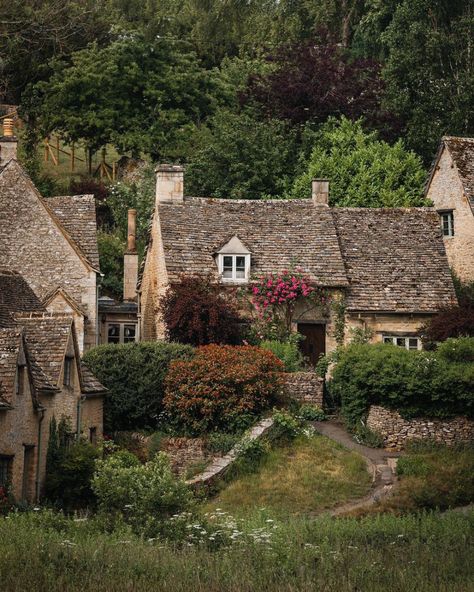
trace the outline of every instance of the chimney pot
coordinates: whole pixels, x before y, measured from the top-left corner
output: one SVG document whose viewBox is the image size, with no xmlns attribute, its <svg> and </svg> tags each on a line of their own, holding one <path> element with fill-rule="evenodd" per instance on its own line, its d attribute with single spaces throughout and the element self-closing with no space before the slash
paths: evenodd
<svg viewBox="0 0 474 592">
<path fill-rule="evenodd" d="M 155 168 L 156 176 L 156 203 L 181 203 L 184 199 L 184 169 L 181 165 L 161 164 Z"/>
<path fill-rule="evenodd" d="M 329 181 L 325 179 L 312 179 L 312 197 L 314 205 L 318 205 L 329 206 Z"/>
<path fill-rule="evenodd" d="M 128 224 L 127 247 L 127 253 L 136 254 L 136 217 L 137 211 L 134 209 L 128 209 Z"/>
<path fill-rule="evenodd" d="M 17 155 L 17 139 L 14 134 L 13 119 L 11 118 L 5 118 L 3 121 L 3 135 L 0 139 L 0 166 L 12 159 L 16 159 Z"/>
</svg>

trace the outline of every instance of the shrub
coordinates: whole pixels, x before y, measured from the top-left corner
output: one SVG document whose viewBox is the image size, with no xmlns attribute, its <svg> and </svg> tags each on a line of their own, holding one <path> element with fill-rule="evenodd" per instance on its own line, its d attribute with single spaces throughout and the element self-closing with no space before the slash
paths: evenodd
<svg viewBox="0 0 474 592">
<path fill-rule="evenodd" d="M 227 454 L 231 449 L 235 446 L 239 439 L 239 435 L 225 432 L 211 432 L 208 436 L 206 440 L 206 447 L 210 452 L 215 453 Z"/>
<path fill-rule="evenodd" d="M 179 283 L 172 286 L 159 302 L 168 337 L 172 341 L 190 344 L 196 346 L 212 344 L 237 344 L 241 342 L 242 320 L 239 315 L 236 301 L 232 292 L 224 292 L 220 286 L 213 283 L 211 277 L 182 276 Z"/>
<path fill-rule="evenodd" d="M 323 421 L 327 418 L 324 412 L 320 407 L 314 405 L 308 404 L 303 404 L 300 408 L 298 414 L 301 418 L 307 421 Z"/>
<path fill-rule="evenodd" d="M 474 416 L 474 364 L 464 357 L 466 351 L 472 351 L 472 338 L 458 343 L 453 339 L 437 352 L 410 351 L 391 345 L 382 344 L 372 345 L 353 345 L 341 351 L 329 385 L 332 394 L 341 398 L 343 416 L 350 427 L 354 428 L 365 416 L 370 405 L 377 404 L 398 410 L 404 417 L 423 416 L 449 417 L 458 414 Z"/>
<path fill-rule="evenodd" d="M 131 430 L 156 427 L 159 414 L 162 410 L 162 402 L 164 391 L 164 380 L 171 360 L 188 359 L 193 356 L 193 349 L 189 346 L 174 343 L 156 342 L 144 342 L 119 345 L 113 344 L 99 346 L 88 351 L 84 357 L 84 361 L 97 377 L 109 390 L 105 402 L 105 423 L 107 431 L 122 430 Z"/>
<path fill-rule="evenodd" d="M 303 370 L 305 366 L 305 362 L 304 357 L 299 348 L 297 342 L 283 342 L 276 340 L 268 340 L 261 342 L 260 347 L 272 352 L 276 357 L 282 361 L 286 372 L 297 372 Z"/>
<path fill-rule="evenodd" d="M 429 320 L 421 329 L 423 340 L 425 344 L 433 344 L 438 342 L 442 342 L 449 338 L 466 336 L 469 337 L 474 337 L 474 304 L 467 306 L 457 306 L 444 309 L 438 314 Z"/>
<path fill-rule="evenodd" d="M 231 430 L 241 426 L 241 417 L 257 415 L 270 406 L 281 390 L 282 382 L 280 374 L 284 365 L 270 352 L 257 347 L 245 346 L 238 347 L 210 345 L 198 349 L 194 358 L 190 360 L 172 362 L 166 381 L 166 394 L 164 400 L 165 409 L 173 423 L 191 433 L 200 433 L 218 429 Z"/>
<path fill-rule="evenodd" d="M 97 499 L 99 511 L 106 514 L 115 515 L 124 515 L 126 520 L 139 532 L 153 527 L 153 525 L 188 507 L 191 501 L 191 494 L 184 482 L 175 478 L 171 471 L 168 459 L 164 453 L 158 453 L 155 458 L 143 464 L 132 454 L 126 451 L 121 451 L 97 462 L 97 467 L 92 482 L 92 487 Z"/>
</svg>

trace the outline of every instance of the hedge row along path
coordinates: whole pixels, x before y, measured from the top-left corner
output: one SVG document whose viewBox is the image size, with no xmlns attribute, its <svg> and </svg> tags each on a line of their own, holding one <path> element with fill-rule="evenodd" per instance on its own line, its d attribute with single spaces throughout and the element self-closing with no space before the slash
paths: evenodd
<svg viewBox="0 0 474 592">
<path fill-rule="evenodd" d="M 398 458 L 401 454 L 400 452 L 387 451 L 383 449 L 373 448 L 357 443 L 347 431 L 342 424 L 334 420 L 320 422 L 311 422 L 318 433 L 340 444 L 346 448 L 359 454 L 364 458 L 369 472 L 372 476 L 373 481 L 373 485 L 372 489 L 368 495 L 356 501 L 344 504 L 331 511 L 331 516 L 340 516 L 355 510 L 371 506 L 379 501 L 384 497 L 390 495 L 397 480 L 396 473 L 396 466 Z"/>
</svg>

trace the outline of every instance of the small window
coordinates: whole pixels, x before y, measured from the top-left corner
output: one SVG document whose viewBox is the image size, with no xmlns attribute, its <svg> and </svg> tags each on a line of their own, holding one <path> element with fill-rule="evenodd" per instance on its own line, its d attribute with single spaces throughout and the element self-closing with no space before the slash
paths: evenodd
<svg viewBox="0 0 474 592">
<path fill-rule="evenodd" d="M 0 487 L 6 487 L 10 484 L 11 480 L 12 469 L 13 457 L 9 456 L 0 456 Z"/>
<path fill-rule="evenodd" d="M 72 385 L 73 367 L 74 358 L 70 357 L 66 357 L 64 363 L 63 385 L 66 386 L 70 387 Z"/>
<path fill-rule="evenodd" d="M 16 394 L 21 396 L 24 392 L 25 388 L 26 372 L 26 366 L 22 364 L 17 366 L 16 389 Z"/>
<path fill-rule="evenodd" d="M 135 342 L 136 340 L 136 325 L 132 324 L 128 325 L 124 325 L 124 337 L 123 341 L 124 343 Z"/>
<path fill-rule="evenodd" d="M 109 324 L 108 327 L 108 335 L 107 339 L 108 343 L 120 343 L 120 325 L 118 324 Z"/>
<path fill-rule="evenodd" d="M 224 281 L 233 281 L 242 282 L 247 280 L 250 263 L 250 255 L 220 255 L 220 272 Z"/>
<path fill-rule="evenodd" d="M 410 350 L 422 350 L 422 344 L 421 339 L 417 337 L 403 336 L 396 336 L 385 335 L 383 338 L 383 342 L 387 344 L 392 344 Z"/>
<path fill-rule="evenodd" d="M 443 236 L 451 237 L 454 236 L 454 215 L 452 210 L 448 212 L 444 212 L 440 213 L 441 222 L 443 234 Z"/>
</svg>

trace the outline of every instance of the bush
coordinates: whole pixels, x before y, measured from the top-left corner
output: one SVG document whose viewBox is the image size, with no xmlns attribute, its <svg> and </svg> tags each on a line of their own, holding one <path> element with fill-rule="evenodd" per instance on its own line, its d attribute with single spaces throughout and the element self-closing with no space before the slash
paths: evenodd
<svg viewBox="0 0 474 592">
<path fill-rule="evenodd" d="M 451 340 L 437 352 L 410 351 L 391 345 L 382 344 L 372 345 L 353 345 L 341 351 L 329 386 L 333 395 L 341 397 L 342 413 L 349 426 L 354 428 L 364 419 L 370 405 L 376 404 L 397 410 L 405 417 L 423 416 L 446 417 L 457 415 L 474 416 L 474 365 L 465 352 L 472 352 L 474 338 L 464 340 Z"/>
<path fill-rule="evenodd" d="M 206 442 L 206 447 L 211 453 L 215 453 L 226 454 L 235 446 L 239 439 L 239 435 L 223 432 L 213 432 L 208 435 Z"/>
<path fill-rule="evenodd" d="M 283 342 L 275 340 L 261 341 L 260 347 L 272 352 L 275 356 L 283 362 L 286 372 L 297 372 L 303 370 L 305 366 L 304 356 L 299 349 L 298 344 L 293 342 Z"/>
<path fill-rule="evenodd" d="M 85 363 L 97 377 L 109 390 L 105 402 L 104 412 L 106 431 L 155 428 L 158 422 L 158 417 L 162 410 L 162 402 L 164 391 L 164 381 L 170 362 L 177 359 L 190 359 L 194 350 L 189 346 L 174 343 L 156 342 L 141 342 L 141 343 L 101 345 L 88 351 L 84 356 Z"/>
<path fill-rule="evenodd" d="M 227 431 L 242 427 L 242 417 L 258 415 L 272 404 L 281 390 L 282 382 L 280 374 L 284 366 L 272 353 L 257 347 L 247 346 L 238 347 L 210 345 L 199 348 L 194 358 L 186 361 L 176 361 L 172 363 L 166 381 L 166 394 L 163 402 L 166 411 L 173 423 L 191 433 L 197 434 L 212 430 L 223 429 Z"/>
<path fill-rule="evenodd" d="M 449 338 L 466 336 L 469 337 L 474 337 L 474 305 L 468 306 L 456 306 L 445 309 L 428 321 L 421 329 L 423 340 L 425 344 L 434 344 L 438 342 L 442 342 Z"/>
<path fill-rule="evenodd" d="M 212 344 L 237 344 L 241 342 L 242 320 L 239 315 L 236 301 L 231 293 L 223 291 L 220 286 L 212 282 L 211 277 L 182 276 L 179 283 L 172 286 L 165 296 L 161 298 L 160 305 L 169 340 L 196 346 Z"/>
<path fill-rule="evenodd" d="M 92 481 L 92 487 L 97 499 L 99 511 L 105 514 L 123 516 L 137 532 L 144 532 L 170 516 L 187 508 L 191 501 L 191 493 L 183 481 L 175 479 L 171 471 L 168 459 L 164 453 L 158 453 L 153 460 L 143 464 L 132 454 L 123 450 L 97 462 L 97 468 Z"/>
<path fill-rule="evenodd" d="M 306 421 L 324 421 L 326 418 L 324 411 L 320 408 L 314 405 L 308 404 L 302 404 L 298 412 L 299 416 Z"/>
</svg>

